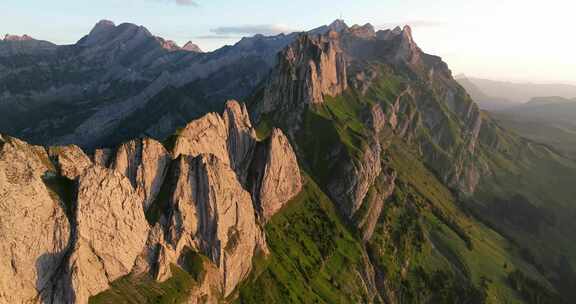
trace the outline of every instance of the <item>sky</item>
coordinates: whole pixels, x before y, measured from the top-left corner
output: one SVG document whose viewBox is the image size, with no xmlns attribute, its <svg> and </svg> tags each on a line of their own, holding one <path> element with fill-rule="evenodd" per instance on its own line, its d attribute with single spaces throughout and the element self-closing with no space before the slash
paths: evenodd
<svg viewBox="0 0 576 304">
<path fill-rule="evenodd" d="M 539 82 L 544 83 L 558 82 L 576 84 L 576 46 L 574 17 L 576 6 L 571 0 L 435 0 L 356 0 L 352 1 L 334 0 L 248 1 L 220 0 L 0 0 L 0 33 L 23 34 L 60 44 L 74 43 L 89 31 L 98 20 L 106 19 L 119 23 L 128 22 L 145 26 L 155 35 L 176 41 L 181 45 L 190 40 L 209 51 L 236 42 L 243 36 L 250 36 L 257 33 L 270 34 L 311 29 L 331 22 L 341 16 L 349 25 L 370 23 L 379 29 L 408 24 L 412 26 L 415 40 L 425 52 L 440 56 L 447 62 L 453 73 L 498 80 Z"/>
</svg>

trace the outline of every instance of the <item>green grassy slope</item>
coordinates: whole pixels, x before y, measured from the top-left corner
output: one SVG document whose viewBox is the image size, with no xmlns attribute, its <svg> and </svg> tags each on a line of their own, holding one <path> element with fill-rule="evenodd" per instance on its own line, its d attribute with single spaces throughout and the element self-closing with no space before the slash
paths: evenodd
<svg viewBox="0 0 576 304">
<path fill-rule="evenodd" d="M 564 155 L 572 159 L 576 159 L 576 103 L 572 104 L 555 104 L 529 107 L 527 110 L 522 107 L 516 108 L 506 111 L 496 112 L 492 113 L 493 117 L 504 127 L 514 131 L 521 136 L 536 142 L 545 144 Z"/>
<path fill-rule="evenodd" d="M 343 264 L 330 262 L 332 257 L 316 253 L 320 244 L 338 243 L 339 233 L 325 229 L 321 223 L 328 219 L 317 210 L 331 210 L 329 218 L 345 231 L 345 236 L 352 249 L 362 245 L 369 255 L 377 275 L 377 285 L 383 298 L 402 303 L 520 303 L 527 301 L 521 291 L 530 285 L 537 295 L 554 295 L 554 289 L 535 267 L 525 260 L 519 247 L 477 219 L 425 164 L 416 148 L 397 138 L 389 130 L 380 134 L 382 142 L 389 141 L 389 147 L 382 152 L 387 166 L 398 172 L 397 186 L 391 198 L 386 201 L 374 235 L 366 244 L 362 244 L 356 231 L 336 214 L 328 197 L 319 194 L 329 181 L 340 162 L 361 158 L 362 148 L 369 139 L 363 116 L 369 107 L 379 102 L 385 110 L 389 108 L 401 90 L 401 78 L 389 77 L 375 83 L 364 97 L 351 89 L 341 96 L 327 99 L 323 104 L 312 107 L 305 115 L 303 125 L 296 143 L 304 165 L 317 186 L 309 178 L 305 191 L 269 223 L 266 229 L 272 255 L 266 260 L 260 260 L 259 271 L 241 288 L 239 301 L 243 303 L 262 302 L 293 302 L 297 303 L 322 302 L 338 303 L 349 302 L 357 288 L 344 288 L 338 278 L 343 277 L 354 278 L 354 273 L 346 264 L 357 265 L 362 262 L 359 253 L 348 255 L 350 262 Z M 510 282 L 512 273 L 519 273 L 528 280 Z M 432 136 L 425 129 L 418 136 Z M 370 193 L 377 193 L 378 182 Z M 269 128 L 271 121 L 266 121 L 265 129 Z M 342 249 L 336 246 L 337 257 Z M 316 209 L 319 201 L 323 209 Z M 453 137 L 458 136 L 455 126 Z M 309 241 L 319 237 L 320 241 Z"/>
<path fill-rule="evenodd" d="M 410 148 L 400 141 L 394 141 L 389 150 L 390 164 L 399 174 L 396 191 L 392 198 L 385 204 L 385 212 L 375 237 L 370 244 L 384 253 L 380 255 L 381 263 L 386 270 L 392 273 L 390 276 L 405 299 L 412 303 L 419 303 L 431 299 L 435 302 L 448 303 L 452 302 L 465 303 L 521 303 L 521 299 L 508 283 L 508 275 L 517 269 L 523 273 L 528 273 L 546 286 L 546 283 L 532 266 L 522 260 L 518 251 L 513 244 L 465 212 L 454 196 L 436 176 L 426 168 L 422 161 Z M 431 277 L 436 277 L 444 279 L 443 286 L 452 286 L 438 293 Z M 398 276 L 403 266 L 406 274 L 403 278 Z M 466 283 L 458 285 L 458 281 Z"/>
<path fill-rule="evenodd" d="M 343 224 L 337 215 L 333 204 L 310 178 L 306 178 L 303 191 L 288 204 L 284 210 L 273 217 L 266 227 L 267 240 L 270 251 L 270 257 L 257 259 L 256 268 L 251 277 L 239 289 L 238 303 L 359 303 L 368 301 L 368 295 L 359 276 L 363 271 L 363 256 L 361 244 Z"/>
</svg>

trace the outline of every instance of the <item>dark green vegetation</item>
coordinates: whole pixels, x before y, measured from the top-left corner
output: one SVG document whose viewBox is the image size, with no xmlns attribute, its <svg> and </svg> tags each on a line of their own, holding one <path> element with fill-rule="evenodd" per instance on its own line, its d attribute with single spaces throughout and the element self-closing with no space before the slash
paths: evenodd
<svg viewBox="0 0 576 304">
<path fill-rule="evenodd" d="M 355 303 L 368 301 L 365 290 L 359 277 L 364 273 L 363 254 L 361 245 L 348 229 L 343 225 L 336 212 L 333 204 L 311 179 L 307 178 L 303 191 L 266 225 L 267 242 L 271 253 L 269 257 L 256 259 L 256 266 L 252 275 L 239 289 L 238 303 Z"/>
<path fill-rule="evenodd" d="M 527 302 L 532 303 L 546 304 L 547 303 L 554 304 L 563 303 L 564 301 L 557 295 L 542 287 L 539 283 L 528 277 L 521 272 L 517 270 L 509 274 L 508 280 L 511 285 L 514 289 L 520 293 Z"/>
</svg>

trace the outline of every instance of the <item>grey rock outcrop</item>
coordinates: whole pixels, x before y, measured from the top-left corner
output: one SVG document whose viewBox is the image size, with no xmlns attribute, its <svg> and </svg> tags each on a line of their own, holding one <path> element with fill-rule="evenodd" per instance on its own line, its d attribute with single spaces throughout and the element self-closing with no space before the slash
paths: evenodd
<svg viewBox="0 0 576 304">
<path fill-rule="evenodd" d="M 295 153 L 290 145 L 287 137 L 278 129 L 274 129 L 266 142 L 261 144 L 256 154 L 253 165 L 253 171 L 254 179 L 252 187 L 252 193 L 254 201 L 258 207 L 260 213 L 266 222 L 268 220 L 284 206 L 290 200 L 302 190 L 302 181 Z"/>
<path fill-rule="evenodd" d="M 264 96 L 256 110 L 258 116 L 269 113 L 273 116 L 283 115 L 287 127 L 296 127 L 305 108 L 310 104 L 323 103 L 325 96 L 336 96 L 342 93 L 348 86 L 346 70 L 347 66 L 345 57 L 340 48 L 338 42 L 339 32 L 332 31 L 327 35 L 313 37 L 307 34 L 303 34 L 279 54 L 279 63 L 273 71 L 264 90 Z M 295 130 L 286 130 L 291 134 Z"/>
<path fill-rule="evenodd" d="M 341 163 L 333 177 L 330 180 L 328 184 L 328 192 L 330 196 L 335 202 L 346 217 L 352 219 L 356 213 L 361 207 L 367 194 L 369 189 L 374 183 L 381 171 L 381 154 L 382 148 L 377 138 L 373 137 L 371 143 L 363 147 L 360 159 L 351 158 Z"/>
<path fill-rule="evenodd" d="M 127 23 L 117 25 L 110 21 L 103 20 L 94 26 L 90 33 L 73 45 L 55 45 L 44 41 L 15 39 L 0 40 L 0 59 L 11 64 L 0 64 L 0 131 L 15 135 L 29 141 L 46 145 L 60 145 L 75 144 L 85 149 L 114 146 L 144 135 L 158 139 L 165 138 L 190 121 L 202 116 L 207 112 L 220 107 L 230 98 L 247 98 L 265 77 L 276 62 L 276 54 L 296 37 L 296 35 L 258 36 L 244 38 L 236 44 L 211 52 L 204 53 L 192 42 L 181 48 L 169 40 L 154 36 L 144 27 Z"/>
<path fill-rule="evenodd" d="M 374 232 L 377 223 L 380 218 L 385 201 L 391 196 L 395 189 L 395 183 L 397 174 L 394 170 L 385 169 L 387 170 L 382 170 L 382 172 L 375 182 L 372 189 L 373 193 L 369 192 L 365 198 L 364 204 L 366 204 L 365 210 L 365 214 L 360 215 L 356 223 L 362 234 L 362 240 L 366 241 L 370 240 Z"/>
</svg>

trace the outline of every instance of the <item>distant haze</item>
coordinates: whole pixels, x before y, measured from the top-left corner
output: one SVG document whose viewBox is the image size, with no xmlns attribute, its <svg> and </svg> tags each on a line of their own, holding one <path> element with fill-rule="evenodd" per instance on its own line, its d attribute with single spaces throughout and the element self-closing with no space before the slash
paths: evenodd
<svg viewBox="0 0 576 304">
<path fill-rule="evenodd" d="M 213 50 L 227 44 L 233 44 L 243 36 L 250 36 L 259 33 L 269 34 L 308 29 L 328 23 L 342 15 L 348 24 L 369 22 L 380 29 L 408 23 L 413 26 L 415 39 L 425 52 L 442 56 L 454 72 L 491 79 L 520 81 L 576 83 L 576 41 L 573 37 L 573 14 L 576 8 L 572 1 L 562 0 L 534 1 L 512 0 L 493 0 L 477 1 L 443 0 L 433 2 L 421 0 L 401 1 L 361 0 L 350 2 L 326 0 L 312 1 L 297 0 L 272 4 L 263 0 L 246 1 L 202 0 L 112 0 L 90 1 L 61 0 L 57 1 L 28 0 L 0 1 L 0 31 L 4 33 L 25 34 L 62 44 L 75 42 L 100 19 L 110 19 L 118 23 L 129 22 L 144 25 L 155 34 L 182 44 L 191 40 L 205 50 Z"/>
<path fill-rule="evenodd" d="M 456 79 L 479 104 L 485 109 L 492 110 L 494 109 L 505 108 L 511 105 L 528 102 L 534 98 L 543 97 L 557 97 L 569 99 L 576 98 L 576 85 L 545 83 L 512 82 L 504 81 L 499 81 L 470 77 L 462 75 L 457 75 Z"/>
</svg>

